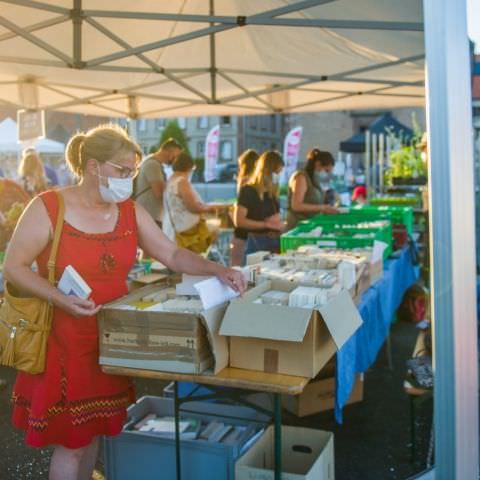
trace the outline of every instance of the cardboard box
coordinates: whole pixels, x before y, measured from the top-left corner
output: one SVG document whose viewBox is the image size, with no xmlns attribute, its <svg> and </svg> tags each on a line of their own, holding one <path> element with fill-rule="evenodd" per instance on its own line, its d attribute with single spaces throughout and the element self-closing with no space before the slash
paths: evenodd
<svg viewBox="0 0 480 480">
<path fill-rule="evenodd" d="M 197 314 L 185 313 L 120 309 L 126 302 L 137 301 L 149 294 L 160 291 L 159 285 L 150 285 L 139 289 L 103 307 L 98 316 L 100 352 L 99 364 L 153 370 L 197 374 L 211 368 L 215 374 L 228 365 L 228 347 L 226 338 L 219 335 L 218 331 L 226 308 L 226 304 L 215 307 Z"/>
<path fill-rule="evenodd" d="M 302 417 L 334 409 L 335 405 L 335 390 L 336 384 L 335 377 L 321 378 L 312 380 L 300 395 L 296 396 L 282 396 L 282 403 L 284 408 L 298 417 Z M 346 404 L 347 405 L 359 402 L 363 400 L 363 387 L 364 389 L 363 375 L 358 374 L 352 392 Z"/>
<path fill-rule="evenodd" d="M 348 292 L 343 290 L 327 304 L 317 309 L 296 308 L 253 303 L 266 291 L 275 290 L 290 292 L 296 288 L 292 283 L 279 280 L 273 280 L 265 282 L 246 292 L 242 298 L 232 300 L 226 311 L 220 330 L 220 335 L 230 336 L 230 367 L 314 378 L 333 355 L 346 342 L 363 322 Z"/>
<path fill-rule="evenodd" d="M 383 277 L 384 267 L 383 263 L 383 259 L 381 259 L 376 262 L 372 263 L 370 263 L 370 282 L 372 285 Z"/>
<path fill-rule="evenodd" d="M 282 480 L 334 480 L 335 476 L 334 467 L 334 442 L 333 433 L 324 431 L 286 426 L 282 426 Z M 235 468 L 236 480 L 274 480 L 274 431 L 271 425 L 264 434 L 250 450 L 238 460 Z"/>
</svg>

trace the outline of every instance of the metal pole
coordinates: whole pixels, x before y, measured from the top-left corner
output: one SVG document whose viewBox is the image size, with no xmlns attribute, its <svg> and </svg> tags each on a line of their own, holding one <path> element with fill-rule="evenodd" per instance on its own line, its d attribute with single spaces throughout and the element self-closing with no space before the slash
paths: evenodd
<svg viewBox="0 0 480 480">
<path fill-rule="evenodd" d="M 371 152 L 372 158 L 371 165 L 372 187 L 372 195 L 375 196 L 377 189 L 377 177 L 378 155 L 378 148 L 377 141 L 378 137 L 377 134 L 372 134 L 372 141 Z"/>
<path fill-rule="evenodd" d="M 274 480 L 281 480 L 282 472 L 282 416 L 281 395 L 278 393 L 274 393 L 274 459 Z"/>
<path fill-rule="evenodd" d="M 176 469 L 176 479 L 181 480 L 181 459 L 180 450 L 181 446 L 180 444 L 179 413 L 180 403 L 178 395 L 178 382 L 174 380 L 174 405 L 175 427 L 175 447 Z"/>
<path fill-rule="evenodd" d="M 368 131 L 365 131 L 365 170 L 364 168 L 365 176 L 365 184 L 367 191 L 367 197 L 369 198 L 371 197 L 370 186 L 370 148 L 371 138 L 370 131 L 366 130 Z"/>
<path fill-rule="evenodd" d="M 466 3 L 453 0 L 424 0 L 425 38 L 427 65 L 427 121 L 429 136 L 429 178 L 431 215 L 430 220 L 430 243 L 432 250 L 432 311 L 434 331 L 434 353 L 435 375 L 434 404 L 436 463 L 435 480 L 477 480 L 479 475 L 478 380 L 477 328 L 476 307 L 474 164 L 473 160 L 471 86 L 469 49 L 466 20 Z"/>
<path fill-rule="evenodd" d="M 379 138 L 379 156 L 378 154 L 379 160 L 379 189 L 380 193 L 383 193 L 384 189 L 384 177 L 383 179 L 384 171 L 384 155 L 385 135 L 380 133 Z"/>
<path fill-rule="evenodd" d="M 217 90 L 216 83 L 216 55 L 215 34 L 211 33 L 209 36 L 210 48 L 210 67 L 211 89 L 211 99 L 212 103 L 216 103 L 217 99 L 216 90 Z M 209 11 L 210 15 L 214 15 L 214 0 L 210 0 L 209 5 Z M 209 24 L 211 27 L 215 26 L 213 22 Z"/>
</svg>

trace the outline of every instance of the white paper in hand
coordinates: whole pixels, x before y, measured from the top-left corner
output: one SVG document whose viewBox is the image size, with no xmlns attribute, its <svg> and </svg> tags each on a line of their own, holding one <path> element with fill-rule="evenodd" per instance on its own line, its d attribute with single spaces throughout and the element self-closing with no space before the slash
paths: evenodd
<svg viewBox="0 0 480 480">
<path fill-rule="evenodd" d="M 211 278 L 195 284 L 195 288 L 198 292 L 204 309 L 206 310 L 226 302 L 240 295 L 238 293 L 215 277 Z"/>
</svg>

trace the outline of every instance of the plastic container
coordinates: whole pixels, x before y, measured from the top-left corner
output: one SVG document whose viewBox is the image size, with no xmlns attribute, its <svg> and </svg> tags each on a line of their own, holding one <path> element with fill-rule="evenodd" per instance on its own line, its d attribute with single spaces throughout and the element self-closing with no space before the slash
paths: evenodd
<svg viewBox="0 0 480 480">
<path fill-rule="evenodd" d="M 110 480 L 130 480 L 138 478 L 144 480 L 176 480 L 175 438 L 166 438 L 150 433 L 131 430 L 132 426 L 151 412 L 161 416 L 174 416 L 174 403 L 172 399 L 159 397 L 144 396 L 128 409 L 128 420 L 119 436 L 105 438 L 105 461 L 106 477 Z M 201 440 L 181 440 L 181 468 L 182 480 L 234 480 L 235 461 L 253 445 L 270 419 L 250 408 L 202 402 L 190 402 L 182 405 L 180 414 L 191 417 L 208 420 L 224 421 L 234 425 L 251 426 L 250 431 L 234 445 L 229 445 Z M 252 435 L 255 430 L 259 432 Z"/>
<path fill-rule="evenodd" d="M 398 206 L 364 205 L 366 206 L 358 206 L 350 208 L 350 215 L 357 215 L 365 221 L 367 220 L 384 219 L 390 219 L 393 224 L 404 224 L 410 236 L 413 232 L 414 216 L 412 207 Z"/>
</svg>

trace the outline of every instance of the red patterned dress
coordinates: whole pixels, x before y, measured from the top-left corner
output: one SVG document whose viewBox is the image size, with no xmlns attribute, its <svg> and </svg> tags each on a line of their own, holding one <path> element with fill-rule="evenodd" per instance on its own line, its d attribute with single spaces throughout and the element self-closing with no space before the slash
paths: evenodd
<svg viewBox="0 0 480 480">
<path fill-rule="evenodd" d="M 134 399 L 134 391 L 130 380 L 125 377 L 103 374 L 98 363 L 98 333 L 96 316 L 76 318 L 56 308 L 54 314 L 52 329 L 48 342 L 46 366 L 44 373 L 37 375 L 18 373 L 12 397 L 14 408 L 12 421 L 15 426 L 26 431 L 25 443 L 35 447 L 57 444 L 73 449 L 86 446 L 98 435 L 115 435 L 120 432 L 126 417 L 126 408 Z M 135 260 L 137 244 L 137 229 L 134 203 L 130 200 L 117 205 L 119 209 L 117 224 L 112 232 L 101 234 L 90 234 L 78 230 L 64 221 L 56 263 L 57 281 L 67 265 L 72 265 L 92 288 L 91 298 L 98 304 L 105 304 L 127 293 L 126 277 Z M 58 206 L 56 194 L 50 191 L 40 196 L 46 206 L 51 222 L 55 225 Z M 50 243 L 37 259 L 40 274 L 47 278 L 47 262 L 50 250 Z"/>
</svg>

